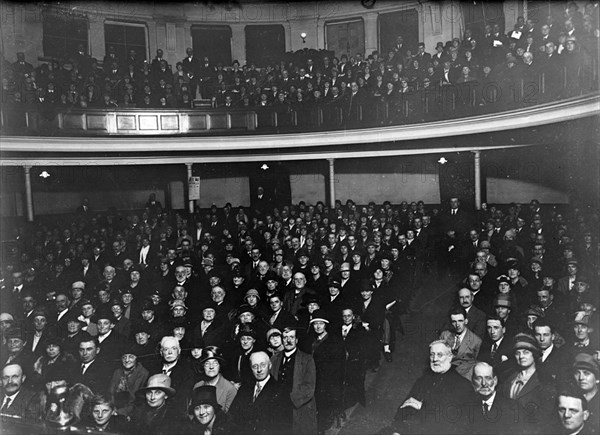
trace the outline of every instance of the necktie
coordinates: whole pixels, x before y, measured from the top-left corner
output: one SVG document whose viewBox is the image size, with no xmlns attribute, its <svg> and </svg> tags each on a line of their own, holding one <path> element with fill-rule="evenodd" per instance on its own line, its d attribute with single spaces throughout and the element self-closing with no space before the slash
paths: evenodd
<svg viewBox="0 0 600 435">
<path fill-rule="evenodd" d="M 491 355 L 492 359 L 494 357 L 498 347 L 497 343 L 494 343 L 491 350 Z"/>
<path fill-rule="evenodd" d="M 489 411 L 489 405 L 485 402 L 483 402 L 482 405 L 483 415 L 487 415 Z"/>
<path fill-rule="evenodd" d="M 453 349 L 453 353 L 455 354 L 457 353 L 460 346 L 460 338 L 457 334 L 457 336 L 455 336 L 455 341 Z"/>
<path fill-rule="evenodd" d="M 7 396 L 5 399 L 5 401 L 1 409 L 0 408 L 0 412 L 4 412 L 7 411 L 11 403 L 12 400 L 13 399 Z"/>
<path fill-rule="evenodd" d="M 256 383 L 255 393 L 254 394 L 253 398 L 253 402 L 255 402 L 260 393 L 262 389 L 261 385 L 258 383 Z"/>
<path fill-rule="evenodd" d="M 522 388 L 524 384 L 523 385 L 523 381 L 519 380 L 517 380 L 513 385 L 510 392 L 510 398 L 512 399 L 516 399 Z"/>
<path fill-rule="evenodd" d="M 82 374 L 85 374 L 86 366 L 85 364 L 82 364 L 81 367 Z"/>
</svg>

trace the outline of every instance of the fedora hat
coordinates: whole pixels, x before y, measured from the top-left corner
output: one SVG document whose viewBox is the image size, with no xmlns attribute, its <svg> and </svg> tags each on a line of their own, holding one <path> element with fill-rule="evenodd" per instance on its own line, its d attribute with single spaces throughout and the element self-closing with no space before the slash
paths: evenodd
<svg viewBox="0 0 600 435">
<path fill-rule="evenodd" d="M 170 377 L 165 374 L 156 374 L 149 378 L 145 387 L 138 390 L 138 394 L 142 394 L 147 391 L 155 389 L 159 389 L 172 396 L 176 393 L 176 390 L 171 387 L 171 381 Z"/>
</svg>

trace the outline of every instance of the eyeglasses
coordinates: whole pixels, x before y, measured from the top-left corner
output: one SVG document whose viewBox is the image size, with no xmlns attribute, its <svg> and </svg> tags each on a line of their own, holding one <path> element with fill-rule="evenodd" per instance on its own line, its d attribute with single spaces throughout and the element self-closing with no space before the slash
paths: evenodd
<svg viewBox="0 0 600 435">
<path fill-rule="evenodd" d="M 262 362 L 264 363 L 250 365 L 253 370 L 264 369 L 268 367 L 268 363 L 266 362 Z"/>
</svg>

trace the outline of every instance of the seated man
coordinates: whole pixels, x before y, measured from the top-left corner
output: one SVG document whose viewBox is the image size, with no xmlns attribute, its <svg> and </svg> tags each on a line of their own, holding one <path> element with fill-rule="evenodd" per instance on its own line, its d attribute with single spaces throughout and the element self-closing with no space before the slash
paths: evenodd
<svg viewBox="0 0 600 435">
<path fill-rule="evenodd" d="M 461 375 L 470 381 L 471 380 L 472 370 L 476 362 L 482 342 L 480 338 L 467 327 L 469 322 L 464 307 L 456 307 L 449 312 L 451 326 L 451 330 L 443 331 L 440 336 L 440 340 L 445 340 L 451 348 L 453 354 L 452 365 L 456 367 L 456 371 Z"/>
<path fill-rule="evenodd" d="M 588 403 L 583 394 L 576 388 L 571 387 L 560 392 L 557 399 L 556 409 L 560 423 L 556 429 L 551 433 L 562 433 L 568 435 L 580 435 L 596 433 L 588 424 L 589 414 L 589 410 Z"/>
<path fill-rule="evenodd" d="M 25 419 L 35 419 L 38 415 L 36 404 L 37 393 L 29 389 L 24 384 L 26 377 L 20 365 L 11 363 L 3 367 L 1 375 L 2 391 L 0 395 L 0 417 L 8 416 Z M 9 428 L 4 427 L 3 432 Z"/>
<path fill-rule="evenodd" d="M 472 387 L 466 379 L 458 374 L 452 365 L 452 349 L 445 340 L 436 340 L 429 345 L 430 351 L 430 368 L 415 382 L 406 399 L 399 408 L 391 425 L 391 432 L 402 434 L 432 434 L 465 433 L 464 426 L 458 422 L 450 425 L 444 415 L 449 409 L 454 408 L 456 415 L 460 412 L 464 415 L 466 410 L 455 409 L 468 402 L 472 394 Z"/>
<path fill-rule="evenodd" d="M 472 417 L 469 413 L 468 428 L 466 432 L 480 434 L 493 434 L 510 433 L 511 431 L 519 421 L 519 416 L 516 402 L 510 400 L 497 393 L 498 380 L 493 367 L 489 364 L 485 362 L 480 362 L 475 365 L 473 371 L 472 384 L 474 389 L 475 395 L 473 399 L 474 403 Z"/>
</svg>

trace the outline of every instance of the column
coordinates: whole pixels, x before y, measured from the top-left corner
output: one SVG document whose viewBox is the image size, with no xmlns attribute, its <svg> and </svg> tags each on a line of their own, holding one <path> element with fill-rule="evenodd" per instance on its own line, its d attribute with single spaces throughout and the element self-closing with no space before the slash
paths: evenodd
<svg viewBox="0 0 600 435">
<path fill-rule="evenodd" d="M 105 40 L 104 19 L 97 15 L 91 14 L 89 21 L 89 34 L 94 36 L 93 38 L 89 38 L 89 54 L 94 57 L 100 62 L 106 54 Z"/>
<path fill-rule="evenodd" d="M 474 164 L 475 198 L 475 206 L 478 211 L 481 207 L 482 200 L 481 195 L 481 154 L 480 156 L 481 151 L 477 150 L 478 151 L 473 151 L 474 155 Z"/>
<path fill-rule="evenodd" d="M 335 193 L 335 159 L 331 158 L 330 159 L 326 159 L 328 160 L 329 170 L 329 184 L 330 202 L 330 206 L 333 208 L 335 205 L 335 198 L 336 200 Z"/>
<path fill-rule="evenodd" d="M 232 60 L 238 60 L 241 66 L 242 65 L 246 64 L 246 45 L 245 24 L 239 24 L 230 24 L 232 32 L 232 42 L 231 46 L 232 54 Z"/>
<path fill-rule="evenodd" d="M 193 170 L 192 172 L 193 164 L 194 163 L 185 163 L 185 164 L 187 168 L 187 173 L 188 193 L 188 209 L 189 213 L 193 214 L 194 213 L 195 205 L 195 200 L 190 200 L 189 197 L 189 184 L 190 180 L 193 175 Z"/>
<path fill-rule="evenodd" d="M 25 183 L 26 195 L 27 217 L 28 222 L 33 222 L 34 218 L 33 211 L 33 201 L 31 181 L 31 177 L 30 172 L 31 166 L 24 166 Z"/>
<path fill-rule="evenodd" d="M 378 50 L 378 12 L 367 13 L 367 14 L 363 16 L 365 29 L 365 57 L 372 53 L 374 50 Z"/>
</svg>

